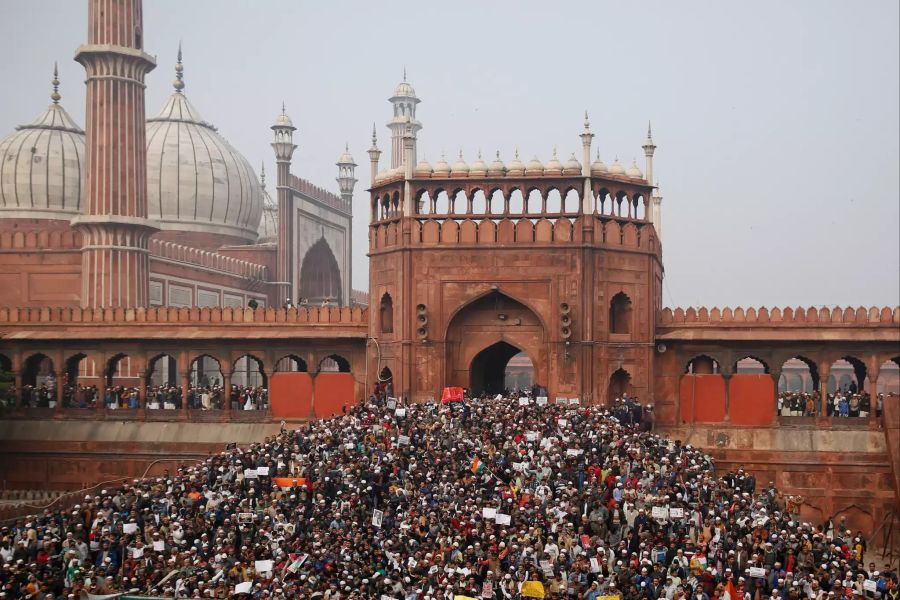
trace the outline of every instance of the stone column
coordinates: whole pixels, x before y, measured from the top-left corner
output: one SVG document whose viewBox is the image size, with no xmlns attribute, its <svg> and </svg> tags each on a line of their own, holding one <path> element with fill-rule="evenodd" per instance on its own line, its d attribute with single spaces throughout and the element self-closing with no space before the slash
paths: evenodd
<svg viewBox="0 0 900 600">
<path fill-rule="evenodd" d="M 770 371 L 770 374 L 773 380 L 774 392 L 773 400 L 774 404 L 773 409 L 776 413 L 776 422 L 780 414 L 778 408 L 779 384 L 780 379 L 781 375 L 781 371 Z"/>
<path fill-rule="evenodd" d="M 16 396 L 15 410 L 23 410 L 26 406 L 23 394 L 23 380 L 21 368 L 14 369 Z"/>
<path fill-rule="evenodd" d="M 733 374 L 726 372 L 722 372 L 721 375 L 723 379 L 724 385 L 724 422 L 730 422 L 730 381 Z"/>
<path fill-rule="evenodd" d="M 54 372 L 56 379 L 56 398 L 55 415 L 59 416 L 63 413 L 64 393 L 65 386 L 64 377 L 65 366 L 64 361 L 64 352 L 59 352 L 54 357 Z"/>
<path fill-rule="evenodd" d="M 150 375 L 150 369 L 146 355 L 141 355 L 140 360 L 141 362 L 138 369 L 140 379 L 139 382 L 138 412 L 141 418 L 146 418 L 147 396 L 147 381 Z"/>
<path fill-rule="evenodd" d="M 181 380 L 182 404 L 181 411 L 181 415 L 185 420 L 189 418 L 188 409 L 188 401 L 190 385 L 190 370 L 186 371 L 183 371 L 179 373 Z"/>
<path fill-rule="evenodd" d="M 223 381 L 223 409 L 227 420 L 231 420 L 231 413 L 232 409 L 231 402 L 231 380 L 233 372 L 229 370 L 222 369 Z"/>
<path fill-rule="evenodd" d="M 823 363 L 818 365 L 819 384 L 820 402 L 820 417 L 827 417 L 828 391 L 828 381 L 830 373 L 830 363 Z"/>
</svg>

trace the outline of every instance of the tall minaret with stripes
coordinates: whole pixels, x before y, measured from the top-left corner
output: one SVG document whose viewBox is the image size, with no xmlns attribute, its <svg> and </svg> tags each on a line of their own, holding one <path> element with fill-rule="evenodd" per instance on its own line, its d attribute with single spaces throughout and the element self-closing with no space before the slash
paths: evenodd
<svg viewBox="0 0 900 600">
<path fill-rule="evenodd" d="M 144 78 L 156 65 L 154 58 L 143 51 L 142 0 L 89 0 L 88 42 L 77 50 L 75 58 L 86 70 L 86 171 L 84 213 L 71 222 L 82 233 L 82 306 L 91 308 L 108 307 L 141 307 L 149 305 L 149 238 L 158 229 L 148 220 L 146 166 Z"/>
</svg>

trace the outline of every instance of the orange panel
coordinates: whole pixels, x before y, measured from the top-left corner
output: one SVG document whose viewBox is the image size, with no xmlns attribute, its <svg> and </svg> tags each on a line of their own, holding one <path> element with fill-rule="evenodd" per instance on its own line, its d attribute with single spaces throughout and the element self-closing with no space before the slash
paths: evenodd
<svg viewBox="0 0 900 600">
<path fill-rule="evenodd" d="M 312 381 L 309 373 L 299 372 L 279 372 L 272 375 L 269 386 L 269 393 L 272 415 L 276 417 L 297 418 L 307 418 L 311 415 L 312 393 Z"/>
<path fill-rule="evenodd" d="M 729 412 L 731 423 L 738 425 L 766 425 L 774 422 L 775 412 L 774 383 L 771 376 L 767 374 L 737 374 L 732 376 L 729 385 Z"/>
<path fill-rule="evenodd" d="M 344 407 L 352 407 L 355 403 L 355 383 L 352 373 L 319 373 L 315 380 L 315 415 L 319 418 L 327 418 L 342 414 Z"/>
<path fill-rule="evenodd" d="M 680 393 L 681 415 L 682 421 L 689 422 L 719 423 L 724 421 L 725 412 L 724 408 L 724 379 L 719 375 L 684 375 L 681 380 Z"/>
</svg>

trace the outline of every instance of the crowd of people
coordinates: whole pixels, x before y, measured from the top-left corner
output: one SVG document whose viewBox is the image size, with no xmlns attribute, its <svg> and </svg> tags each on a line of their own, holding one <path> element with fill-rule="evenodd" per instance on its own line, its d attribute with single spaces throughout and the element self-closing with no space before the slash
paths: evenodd
<svg viewBox="0 0 900 600">
<path fill-rule="evenodd" d="M 825 404 L 826 416 L 842 418 L 866 418 L 874 415 L 880 418 L 884 400 L 883 394 L 876 394 L 874 406 L 869 392 L 859 392 L 848 390 L 841 390 L 827 396 L 827 400 Z M 821 414 L 822 405 L 820 392 L 816 391 L 810 393 L 793 391 L 783 391 L 778 394 L 778 414 L 782 416 L 802 417 L 813 417 Z"/>
<path fill-rule="evenodd" d="M 594 600 L 611 596 L 627 600 L 827 600 L 855 595 L 878 600 L 897 600 L 897 572 L 864 560 L 868 540 L 841 521 L 809 522 L 800 517 L 800 501 L 783 498 L 771 483 L 759 489 L 753 476 L 742 469 L 720 475 L 709 457 L 693 447 L 646 432 L 640 424 L 623 423 L 605 409 L 526 396 L 467 399 L 462 402 L 411 404 L 387 395 L 386 389 L 333 419 L 312 422 L 247 447 L 235 447 L 156 478 L 138 479 L 85 496 L 79 504 L 21 519 L 0 531 L 0 597 L 47 600 L 126 591 L 160 597 L 355 600 L 449 600 L 459 596 L 489 600 L 535 598 Z"/>
<path fill-rule="evenodd" d="M 95 385 L 75 384 L 66 384 L 63 389 L 63 407 L 75 409 L 138 409 L 140 405 L 140 388 L 118 385 L 100 389 Z M 55 406 L 57 388 L 45 385 L 37 386 L 25 386 L 20 394 L 15 387 L 10 386 L 3 400 L 4 406 L 11 411 L 16 405 L 17 398 L 21 395 L 24 406 L 32 408 L 46 408 Z M 232 410 L 255 410 L 264 411 L 268 409 L 269 401 L 267 388 L 260 386 L 243 386 L 235 384 L 231 386 L 230 400 Z M 188 408 L 192 410 L 221 410 L 225 409 L 223 388 L 219 384 L 191 385 L 188 390 Z M 182 406 L 182 389 L 172 383 L 146 387 L 146 408 L 150 410 L 180 410 Z"/>
</svg>

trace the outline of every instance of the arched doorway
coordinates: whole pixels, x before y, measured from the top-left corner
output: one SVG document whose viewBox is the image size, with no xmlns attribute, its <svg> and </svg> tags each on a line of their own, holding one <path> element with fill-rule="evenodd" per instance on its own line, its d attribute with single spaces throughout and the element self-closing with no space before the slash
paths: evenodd
<svg viewBox="0 0 900 600">
<path fill-rule="evenodd" d="M 470 387 L 474 394 L 483 391 L 502 391 L 506 385 L 505 376 L 506 368 L 515 354 L 524 353 L 530 363 L 532 385 L 546 385 L 547 353 L 544 324 L 540 318 L 530 307 L 497 289 L 493 289 L 461 306 L 450 319 L 445 335 L 446 369 L 443 381 L 423 381 L 424 386 L 433 387 L 433 393 L 439 392 L 442 386 Z M 523 370 L 529 367 L 523 360 L 517 359 L 513 367 L 521 361 Z"/>
<path fill-rule="evenodd" d="M 494 394 L 502 393 L 506 388 L 506 369 L 512 358 L 522 353 L 521 349 L 504 341 L 499 341 L 482 350 L 474 357 L 470 366 L 470 380 L 469 387 L 474 395 L 483 393 Z"/>
<path fill-rule="evenodd" d="M 320 305 L 324 303 L 335 303 L 340 306 L 344 305 L 341 290 L 341 274 L 337 261 L 324 237 L 318 240 L 307 252 L 302 262 L 300 274 L 299 304 L 307 303 L 314 305 Z"/>
<path fill-rule="evenodd" d="M 534 383 L 534 366 L 530 357 L 524 352 L 520 352 L 510 358 L 506 366 L 504 374 L 504 385 L 506 389 L 523 391 L 530 390 Z"/>
<path fill-rule="evenodd" d="M 632 395 L 631 382 L 631 375 L 624 369 L 620 368 L 613 373 L 610 378 L 607 398 L 611 401 L 623 398 L 626 393 Z"/>
</svg>

